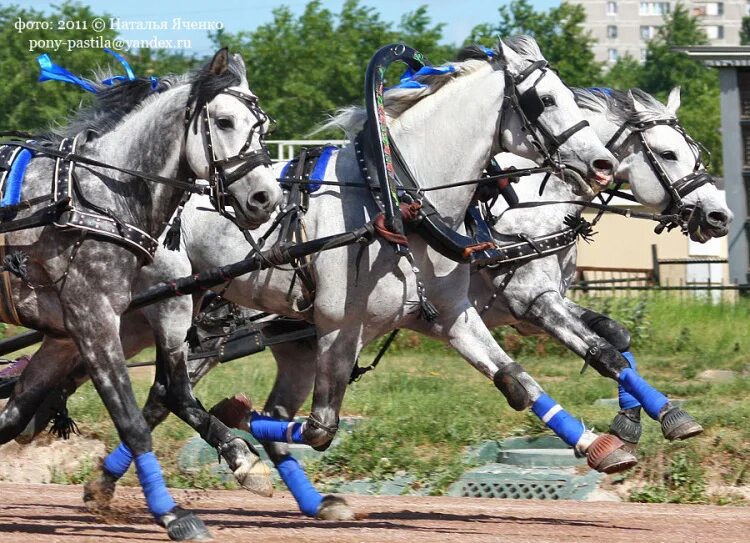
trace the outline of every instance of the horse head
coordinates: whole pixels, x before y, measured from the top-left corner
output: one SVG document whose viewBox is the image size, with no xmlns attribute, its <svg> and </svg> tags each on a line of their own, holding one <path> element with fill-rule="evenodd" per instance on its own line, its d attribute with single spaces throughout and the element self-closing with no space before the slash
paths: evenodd
<svg viewBox="0 0 750 543">
<path fill-rule="evenodd" d="M 234 219 L 240 227 L 253 229 L 267 221 L 280 200 L 282 193 L 271 167 L 271 161 L 264 144 L 264 139 L 269 130 L 271 119 L 258 105 L 258 100 L 249 87 L 243 59 L 240 55 L 229 55 L 226 49 L 222 49 L 198 72 L 192 82 L 186 117 L 186 160 L 197 177 L 209 180 L 213 187 L 213 201 L 219 211 L 229 216 L 225 209 L 228 203 L 234 210 Z"/>
</svg>

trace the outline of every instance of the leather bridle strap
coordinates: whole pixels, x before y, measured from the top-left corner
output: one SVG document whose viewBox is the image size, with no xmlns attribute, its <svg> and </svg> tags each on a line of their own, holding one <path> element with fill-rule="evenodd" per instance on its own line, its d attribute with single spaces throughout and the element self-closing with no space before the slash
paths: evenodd
<svg viewBox="0 0 750 543">
<path fill-rule="evenodd" d="M 688 143 L 699 147 L 687 134 L 675 119 L 658 119 L 639 122 L 634 124 L 626 123 L 619 127 L 607 143 L 605 147 L 618 158 L 632 137 L 638 137 L 651 167 L 660 183 L 670 198 L 670 204 L 667 210 L 678 210 L 684 206 L 683 198 L 695 190 L 708 183 L 713 183 L 713 179 L 707 171 L 701 167 L 701 155 L 699 149 L 696 155 L 694 171 L 673 182 L 660 161 L 646 140 L 645 132 L 652 127 L 661 125 L 671 127 L 685 138 Z M 630 132 L 619 145 L 615 147 L 617 141 L 629 127 Z"/>
</svg>

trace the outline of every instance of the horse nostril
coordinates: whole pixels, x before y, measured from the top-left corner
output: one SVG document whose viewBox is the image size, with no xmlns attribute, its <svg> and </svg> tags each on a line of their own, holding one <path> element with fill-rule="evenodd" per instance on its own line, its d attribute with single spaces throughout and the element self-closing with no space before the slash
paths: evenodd
<svg viewBox="0 0 750 543">
<path fill-rule="evenodd" d="M 252 199 L 253 201 L 259 203 L 257 204 L 263 205 L 267 204 L 269 201 L 269 197 L 268 193 L 264 191 L 260 191 L 253 194 Z"/>
<path fill-rule="evenodd" d="M 715 226 L 725 226 L 728 222 L 728 216 L 726 213 L 719 211 L 711 211 L 707 216 L 710 223 Z"/>
<path fill-rule="evenodd" d="M 604 159 L 598 159 L 593 161 L 592 166 L 597 170 L 602 171 L 606 173 L 612 173 L 614 169 L 614 165 L 610 160 Z"/>
</svg>

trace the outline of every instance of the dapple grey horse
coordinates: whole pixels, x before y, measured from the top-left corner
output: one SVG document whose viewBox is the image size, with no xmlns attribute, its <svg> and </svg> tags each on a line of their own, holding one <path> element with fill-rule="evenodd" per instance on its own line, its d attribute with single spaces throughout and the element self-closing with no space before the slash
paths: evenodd
<svg viewBox="0 0 750 543">
<path fill-rule="evenodd" d="M 92 107 L 81 112 L 60 136 L 78 137 L 77 157 L 71 165 L 65 157 L 57 159 L 72 167 L 73 195 L 81 208 L 100 217 L 95 222 L 113 221 L 121 233 L 139 229 L 149 236 L 158 236 L 195 177 L 209 178 L 209 171 L 218 165 L 228 179 L 238 170 L 241 174 L 226 190 L 240 226 L 255 227 L 268 220 L 282 195 L 267 161 L 230 163 L 220 162 L 242 152 L 263 153 L 262 142 L 266 119 L 248 88 L 243 60 L 222 49 L 200 70 L 189 76 L 165 78 L 155 85 L 147 78 L 123 82 L 111 86 L 90 82 L 97 92 Z M 173 539 L 205 539 L 209 533 L 197 516 L 176 506 L 164 484 L 158 462 L 152 452 L 150 429 L 136 403 L 127 372 L 120 333 L 121 318 L 129 304 L 138 273 L 147 260 L 143 254 L 92 232 L 51 226 L 6 233 L 6 250 L 15 262 L 10 280 L 13 303 L 21 325 L 45 332 L 45 339 L 22 375 L 0 417 L 0 442 L 6 442 L 22 431 L 44 397 L 81 360 L 105 404 L 122 439 L 132 451 L 151 513 Z M 29 163 L 21 197 L 32 202 L 51 193 L 53 174 L 62 184 L 62 171 L 55 171 L 56 160 L 41 150 Z M 197 426 L 205 413 L 194 409 L 196 402 L 188 388 L 179 389 L 180 382 L 172 382 L 174 395 L 183 399 L 176 412 Z M 258 462 L 243 442 L 233 448 L 233 462 L 251 467 Z M 62 137 L 50 136 L 54 151 Z M 156 175 L 171 182 L 152 183 Z M 29 216 L 29 211 L 19 211 L 18 218 Z"/>
</svg>

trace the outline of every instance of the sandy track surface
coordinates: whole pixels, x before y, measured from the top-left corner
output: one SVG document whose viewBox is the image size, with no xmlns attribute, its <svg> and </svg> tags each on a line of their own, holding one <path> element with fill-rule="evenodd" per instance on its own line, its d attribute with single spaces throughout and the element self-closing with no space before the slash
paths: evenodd
<svg viewBox="0 0 750 543">
<path fill-rule="evenodd" d="M 350 522 L 322 522 L 305 518 L 296 512 L 296 504 L 288 494 L 279 494 L 272 498 L 259 498 L 243 491 L 175 491 L 175 497 L 181 505 L 197 511 L 209 526 L 216 541 L 261 543 L 286 541 L 331 543 L 338 542 L 499 542 L 598 542 L 611 543 L 750 542 L 750 508 L 738 507 L 663 505 L 600 502 L 498 500 L 439 497 L 379 497 L 347 496 L 348 500 L 364 518 Z M 152 523 L 138 489 L 120 489 L 115 503 L 119 513 L 108 519 L 96 518 L 82 507 L 80 486 L 0 484 L 0 543 L 57 542 L 73 543 L 92 542 L 168 541 L 165 532 Z"/>
</svg>

